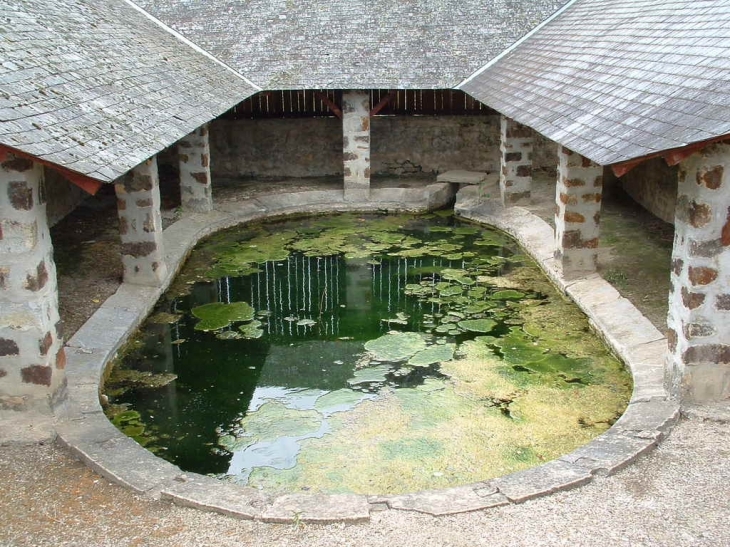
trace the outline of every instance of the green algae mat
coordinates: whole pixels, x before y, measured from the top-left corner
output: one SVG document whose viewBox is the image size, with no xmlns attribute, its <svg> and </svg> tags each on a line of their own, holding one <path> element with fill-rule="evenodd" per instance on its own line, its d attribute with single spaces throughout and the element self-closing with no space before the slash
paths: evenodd
<svg viewBox="0 0 730 547">
<path fill-rule="evenodd" d="M 247 226 L 221 232 L 201 243 L 143 328 L 129 341 L 106 383 L 107 414 L 116 426 L 153 452 L 185 469 L 272 491 L 383 494 L 453 486 L 490 478 L 551 460 L 590 440 L 612 425 L 625 409 L 632 388 L 629 374 L 592 333 L 578 308 L 559 294 L 513 240 L 497 231 L 456 221 L 448 211 L 433 215 L 340 215 L 304 218 Z"/>
</svg>

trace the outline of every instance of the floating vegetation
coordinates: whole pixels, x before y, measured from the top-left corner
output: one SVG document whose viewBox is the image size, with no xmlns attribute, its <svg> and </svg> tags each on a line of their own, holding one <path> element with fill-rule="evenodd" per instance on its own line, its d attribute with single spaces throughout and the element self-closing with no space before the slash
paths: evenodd
<svg viewBox="0 0 730 547">
<path fill-rule="evenodd" d="M 254 314 L 254 310 L 248 303 L 244 302 L 223 303 L 215 302 L 196 307 L 191 310 L 192 315 L 200 319 L 194 329 L 204 331 L 217 330 L 228 326 L 234 322 L 240 322 L 253 320 Z"/>
<path fill-rule="evenodd" d="M 450 210 L 424 216 L 406 215 L 381 216 L 346 214 L 257 225 L 219 233 L 200 245 L 108 380 L 104 390 L 113 403 L 105 410 L 117 427 L 186 470 L 226 477 L 242 484 L 286 491 L 392 493 L 451 486 L 487 479 L 558 457 L 607 429 L 622 413 L 631 391 L 630 377 L 589 329 L 586 318 L 552 287 L 536 265 L 503 233 L 455 221 Z"/>
</svg>

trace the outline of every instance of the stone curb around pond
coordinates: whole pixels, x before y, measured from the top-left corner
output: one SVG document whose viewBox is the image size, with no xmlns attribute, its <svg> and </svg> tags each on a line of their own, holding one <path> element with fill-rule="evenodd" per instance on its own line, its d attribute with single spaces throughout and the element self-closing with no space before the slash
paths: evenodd
<svg viewBox="0 0 730 547">
<path fill-rule="evenodd" d="M 99 402 L 99 391 L 106 366 L 130 334 L 139 327 L 198 240 L 224 228 L 283 215 L 345 211 L 428 211 L 445 205 L 454 197 L 451 185 L 434 184 L 422 189 L 373 189 L 370 203 L 346 203 L 342 191 L 314 191 L 264 196 L 247 201 L 223 203 L 209 214 L 193 214 L 173 224 L 163 234 L 170 273 L 161 289 L 123 284 L 66 344 L 68 393 L 64 405 L 58 409 L 59 420 L 56 428 L 60 442 L 101 475 L 136 492 L 176 503 L 242 518 L 281 523 L 361 522 L 369 519 L 371 512 L 387 509 L 413 511 L 434 515 L 448 515 L 514 503 L 588 483 L 594 476 L 614 473 L 653 447 L 667 434 L 678 417 L 678 403 L 668 400 L 663 387 L 663 360 L 667 342 L 644 316 L 597 274 L 569 282 L 562 280 L 552 258 L 553 230 L 544 222 L 522 208 L 502 209 L 499 203 L 470 201 L 477 189 L 465 188 L 458 193 L 456 211 L 462 218 L 494 226 L 515 237 L 561 290 L 571 296 L 587 315 L 596 330 L 629 367 L 634 379 L 634 392 L 625 413 L 608 431 L 572 452 L 545 464 L 493 479 L 457 487 L 396 495 L 318 494 L 289 494 L 276 496 L 254 488 L 236 485 L 198 474 L 182 472 L 178 467 L 157 457 L 117 430 L 105 416 Z"/>
</svg>

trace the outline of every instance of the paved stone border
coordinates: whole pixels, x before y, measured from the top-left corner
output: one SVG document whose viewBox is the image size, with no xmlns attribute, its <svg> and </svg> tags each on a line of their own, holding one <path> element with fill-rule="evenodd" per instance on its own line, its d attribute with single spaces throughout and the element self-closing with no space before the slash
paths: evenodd
<svg viewBox="0 0 730 547">
<path fill-rule="evenodd" d="M 66 344 L 68 395 L 57 425 L 58 438 L 77 456 L 102 475 L 137 492 L 176 503 L 243 518 L 282 523 L 305 522 L 355 522 L 368 520 L 371 512 L 384 509 L 413 511 L 435 515 L 447 515 L 515 503 L 584 484 L 597 475 L 610 475 L 653 447 L 667 434 L 679 416 L 678 404 L 668 399 L 662 385 L 666 340 L 632 305 L 596 274 L 566 283 L 561 279 L 552 257 L 553 231 L 546 223 L 520 207 L 503 209 L 497 201 L 477 202 L 478 188 L 464 188 L 457 196 L 456 213 L 464 218 L 494 226 L 516 237 L 558 286 L 575 300 L 610 347 L 627 363 L 634 377 L 634 393 L 625 413 L 611 429 L 575 451 L 542 465 L 494 479 L 453 488 L 384 496 L 292 494 L 278 496 L 184 471 L 152 454 L 118 431 L 106 418 L 99 403 L 99 390 L 106 365 L 129 335 L 140 325 L 198 240 L 226 227 L 279 215 L 354 210 L 429 210 L 449 203 L 454 191 L 448 184 L 435 184 L 422 189 L 372 189 L 370 202 L 346 203 L 342 191 L 313 191 L 265 196 L 242 202 L 226 202 L 209 214 L 192 214 L 164 230 L 164 243 L 170 272 L 162 288 L 148 288 L 123 284 Z"/>
</svg>

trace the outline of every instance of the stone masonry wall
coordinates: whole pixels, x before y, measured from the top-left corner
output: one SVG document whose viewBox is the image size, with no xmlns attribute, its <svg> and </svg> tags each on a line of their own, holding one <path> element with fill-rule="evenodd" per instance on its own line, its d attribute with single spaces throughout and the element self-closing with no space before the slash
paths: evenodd
<svg viewBox="0 0 730 547">
<path fill-rule="evenodd" d="M 303 118 L 299 119 L 214 120 L 210 126 L 211 167 L 215 185 L 215 177 L 274 178 L 330 176 L 341 176 L 343 172 L 342 157 L 342 122 L 336 118 Z M 499 169 L 500 118 L 496 115 L 484 116 L 376 116 L 371 119 L 371 173 L 376 176 L 389 176 L 432 175 L 454 169 L 462 169 L 496 173 Z M 533 151 L 535 169 L 555 170 L 556 144 L 537 135 Z"/>
<path fill-rule="evenodd" d="M 678 167 L 669 167 L 662 158 L 655 158 L 644 162 L 619 178 L 622 188 L 637 202 L 654 215 L 668 223 L 674 223 L 677 194 Z"/>
<path fill-rule="evenodd" d="M 686 401 L 710 401 L 730 398 L 730 144 L 715 144 L 683 161 L 680 166 L 671 273 L 672 290 L 670 294 L 667 338 L 670 353 L 667 371 L 667 386 L 670 392 Z"/>
<path fill-rule="evenodd" d="M 590 160 L 560 145 L 558 149 L 558 171 L 556 189 L 556 214 L 555 218 L 556 258 L 561 262 L 564 278 L 569 279 L 595 271 L 600 223 L 600 209 L 602 197 L 603 168 Z"/>
<path fill-rule="evenodd" d="M 0 410 L 19 410 L 34 409 L 49 412 L 55 396 L 63 392 L 65 356 L 59 331 L 60 323 L 55 265 L 46 215 L 45 197 L 43 193 L 43 167 L 29 160 L 6 153 L 0 160 Z"/>
</svg>

